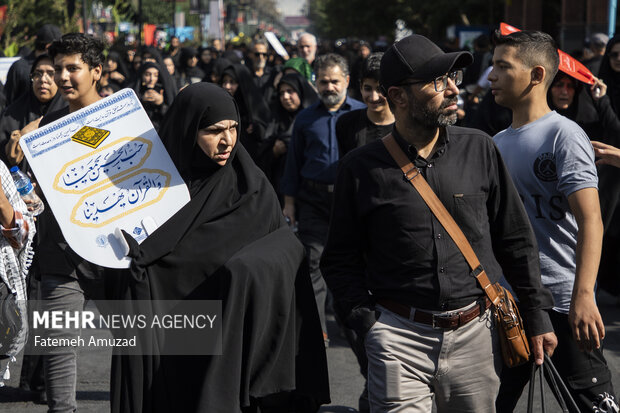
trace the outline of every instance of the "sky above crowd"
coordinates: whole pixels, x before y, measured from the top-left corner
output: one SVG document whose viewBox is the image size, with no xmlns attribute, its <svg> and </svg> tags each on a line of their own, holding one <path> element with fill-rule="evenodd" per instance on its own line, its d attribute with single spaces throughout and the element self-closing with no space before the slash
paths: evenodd
<svg viewBox="0 0 620 413">
<path fill-rule="evenodd" d="M 277 0 L 277 6 L 281 11 L 283 16 L 295 16 L 301 14 L 301 10 L 304 4 L 304 1 L 294 0 Z"/>
</svg>

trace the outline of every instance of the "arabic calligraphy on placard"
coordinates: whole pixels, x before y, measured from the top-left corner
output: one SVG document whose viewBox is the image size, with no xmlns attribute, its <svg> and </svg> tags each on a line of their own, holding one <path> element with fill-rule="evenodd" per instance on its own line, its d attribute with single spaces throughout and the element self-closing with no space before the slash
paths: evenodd
<svg viewBox="0 0 620 413">
<path fill-rule="evenodd" d="M 71 137 L 81 128 L 85 125 L 89 125 L 100 128 L 117 119 L 128 115 L 141 108 L 141 107 L 135 96 L 129 93 L 125 93 L 107 102 L 103 109 L 99 108 L 74 117 L 69 116 L 66 120 L 53 127 L 53 129 L 33 133 L 33 134 L 24 140 L 34 158 L 58 146 L 71 141 Z M 45 134 L 45 138 L 41 140 L 43 132 Z"/>
<path fill-rule="evenodd" d="M 55 178 L 53 185 L 54 189 L 66 193 L 84 193 L 110 180 L 137 169 L 142 166 L 151 153 L 153 143 L 143 138 L 124 137 L 110 144 L 70 162 L 64 165 Z"/>
<path fill-rule="evenodd" d="M 159 201 L 163 196 L 170 184 L 171 175 L 165 171 L 152 169 L 142 169 L 134 173 L 116 180 L 105 186 L 83 196 L 76 204 L 71 215 L 71 222 L 82 227 L 101 227 L 120 218 Z"/>
</svg>

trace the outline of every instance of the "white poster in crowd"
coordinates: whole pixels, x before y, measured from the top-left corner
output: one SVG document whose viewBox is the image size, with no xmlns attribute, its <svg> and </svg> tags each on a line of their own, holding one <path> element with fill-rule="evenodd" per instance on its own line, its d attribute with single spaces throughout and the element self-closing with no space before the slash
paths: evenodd
<svg viewBox="0 0 620 413">
<path fill-rule="evenodd" d="M 289 56 L 286 50 L 273 32 L 265 32 L 264 34 L 266 38 L 270 44 L 278 54 L 287 60 L 289 59 Z"/>
<path fill-rule="evenodd" d="M 0 80 L 2 84 L 6 84 L 7 75 L 10 68 L 14 62 L 20 59 L 20 57 L 4 57 L 0 58 Z"/>
<path fill-rule="evenodd" d="M 121 229 L 130 234 L 140 243 L 189 201 L 189 192 L 133 90 L 125 89 L 25 135 L 20 144 L 65 238 L 72 249 L 86 260 L 109 268 L 127 268 L 131 260 L 125 256 L 127 246 L 120 234 Z"/>
</svg>

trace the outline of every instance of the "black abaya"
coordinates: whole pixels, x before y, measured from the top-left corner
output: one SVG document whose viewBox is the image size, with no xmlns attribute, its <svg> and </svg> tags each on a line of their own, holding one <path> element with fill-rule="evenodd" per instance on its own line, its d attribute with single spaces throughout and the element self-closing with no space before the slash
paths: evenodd
<svg viewBox="0 0 620 413">
<path fill-rule="evenodd" d="M 316 307 L 308 274 L 302 270 L 303 248 L 284 222 L 277 199 L 269 183 L 240 144 L 235 146 L 225 166 L 220 166 L 205 155 L 195 142 L 199 125 L 213 124 L 221 120 L 238 120 L 238 112 L 232 98 L 222 89 L 206 82 L 189 86 L 180 93 L 166 115 L 159 134 L 190 190 L 191 201 L 138 246 L 127 234 L 132 261 L 130 270 L 109 270 L 106 279 L 107 299 L 125 300 L 126 310 L 132 307 L 132 300 L 222 300 L 223 318 L 223 355 L 212 356 L 113 356 L 111 406 L 112 412 L 240 412 L 278 399 L 280 411 L 290 411 L 295 403 L 298 410 L 315 411 L 321 403 L 329 402 L 325 353 Z M 152 348 L 157 349 L 164 332 L 145 332 Z"/>
<path fill-rule="evenodd" d="M 137 80 L 133 87 L 155 129 L 159 131 L 160 124 L 166 112 L 174 99 L 175 93 L 174 85 L 170 83 L 173 77 L 164 75 L 165 68 L 154 62 L 144 62 L 138 71 Z M 142 78 L 145 71 L 150 68 L 155 68 L 158 72 L 158 79 L 156 85 L 152 88 L 163 95 L 163 100 L 161 104 L 157 106 L 154 102 L 150 102 L 143 99 L 145 93 L 148 89 L 144 84 Z"/>
<path fill-rule="evenodd" d="M 3 111 L 0 117 L 0 159 L 10 166 L 6 157 L 5 146 L 9 140 L 12 131 L 21 129 L 31 122 L 40 117 L 66 107 L 67 103 L 58 93 L 48 102 L 40 102 L 34 93 L 32 84 L 30 84 L 30 88 Z M 49 59 L 46 54 L 35 59 L 31 68 L 31 72 L 37 65 L 40 60 Z"/>
<path fill-rule="evenodd" d="M 283 196 L 280 192 L 280 182 L 283 175 L 286 159 L 286 154 L 276 158 L 273 153 L 273 148 L 276 140 L 281 140 L 285 145 L 288 151 L 289 142 L 291 137 L 294 121 L 299 112 L 314 103 L 319 99 L 318 95 L 308 81 L 302 76 L 296 73 L 292 73 L 283 76 L 279 82 L 276 90 L 279 91 L 280 85 L 286 84 L 292 87 L 297 94 L 300 100 L 300 105 L 295 112 L 288 112 L 282 105 L 279 97 L 277 98 L 276 103 L 272 111 L 274 118 L 268 126 L 265 133 L 265 138 L 260 144 L 257 149 L 256 162 L 259 167 L 264 171 L 279 196 L 281 203 L 283 203 Z"/>
<path fill-rule="evenodd" d="M 253 159 L 257 161 L 258 151 L 264 140 L 266 129 L 271 119 L 270 109 L 264 99 L 260 90 L 254 83 L 252 75 L 247 67 L 241 64 L 233 64 L 224 70 L 222 75 L 228 75 L 238 83 L 238 88 L 234 94 L 234 98 L 240 109 L 240 116 L 243 126 L 240 137 L 240 140 Z M 224 80 L 220 77 L 220 81 Z"/>
</svg>

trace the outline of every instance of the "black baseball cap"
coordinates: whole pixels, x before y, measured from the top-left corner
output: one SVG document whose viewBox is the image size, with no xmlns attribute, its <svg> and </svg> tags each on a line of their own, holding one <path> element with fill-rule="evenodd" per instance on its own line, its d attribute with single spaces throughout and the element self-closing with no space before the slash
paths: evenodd
<svg viewBox="0 0 620 413">
<path fill-rule="evenodd" d="M 424 36 L 413 34 L 402 39 L 391 46 L 384 54 L 381 60 L 380 71 L 380 83 L 385 91 L 391 86 L 397 85 L 409 78 L 424 81 L 430 81 L 449 72 L 466 67 L 473 62 L 473 57 L 470 52 L 463 51 L 459 52 L 445 53 L 435 44 Z"/>
</svg>

